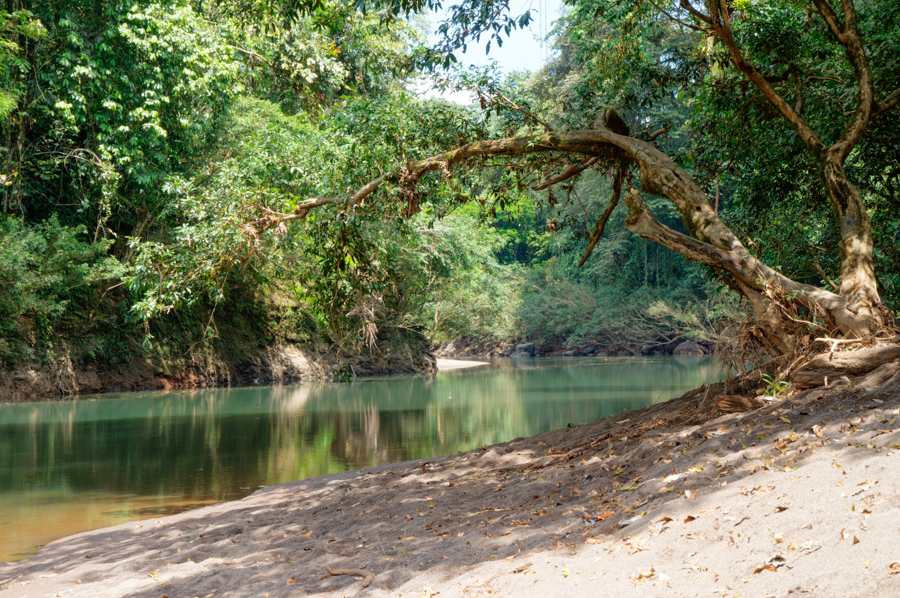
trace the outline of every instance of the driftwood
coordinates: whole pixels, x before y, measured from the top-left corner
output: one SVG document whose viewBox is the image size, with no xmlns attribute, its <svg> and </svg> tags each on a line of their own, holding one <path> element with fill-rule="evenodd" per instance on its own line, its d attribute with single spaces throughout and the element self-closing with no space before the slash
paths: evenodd
<svg viewBox="0 0 900 598">
<path fill-rule="evenodd" d="M 348 575 L 358 576 L 365 578 L 361 587 L 366 588 L 371 584 L 375 577 L 375 573 L 365 569 L 337 569 L 326 566 L 326 573 L 318 576 L 318 579 L 323 580 L 331 576 Z"/>
<path fill-rule="evenodd" d="M 841 352 L 822 353 L 813 358 L 792 376 L 792 382 L 797 386 L 806 388 L 825 385 L 827 378 L 836 380 L 844 376 L 858 376 L 866 374 L 885 364 L 900 361 L 900 346 L 894 345 Z"/>
<path fill-rule="evenodd" d="M 714 400 L 717 408 L 724 413 L 735 413 L 746 412 L 758 409 L 765 405 L 765 401 L 757 398 L 734 395 L 718 395 Z"/>
</svg>

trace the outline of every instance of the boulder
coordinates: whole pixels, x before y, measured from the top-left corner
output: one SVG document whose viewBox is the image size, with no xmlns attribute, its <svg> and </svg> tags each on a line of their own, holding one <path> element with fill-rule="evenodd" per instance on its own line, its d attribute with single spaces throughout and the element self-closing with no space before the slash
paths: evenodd
<svg viewBox="0 0 900 598">
<path fill-rule="evenodd" d="M 589 346 L 582 349 L 581 352 L 584 355 L 590 355 L 594 354 L 597 350 L 597 347 L 593 346 Z"/>
<path fill-rule="evenodd" d="M 577 355 L 577 352 L 574 350 L 568 350 L 563 353 L 563 355 L 568 357 L 572 357 Z"/>
<path fill-rule="evenodd" d="M 600 357 L 608 357 L 608 353 L 605 351 L 600 351 L 595 354 L 595 356 Z"/>
<path fill-rule="evenodd" d="M 621 350 L 617 352 L 617 356 L 633 356 L 632 352 L 628 350 Z"/>
<path fill-rule="evenodd" d="M 529 356 L 535 353 L 535 343 L 526 343 L 520 344 L 515 346 L 515 353 L 525 353 L 529 354 Z"/>
<path fill-rule="evenodd" d="M 443 352 L 444 354 L 451 355 L 456 352 L 456 348 L 453 342 L 450 342 L 444 347 Z"/>
<path fill-rule="evenodd" d="M 707 353 L 706 349 L 702 345 L 691 342 L 683 342 L 676 347 L 673 352 L 674 355 L 690 355 L 701 356 Z"/>
<path fill-rule="evenodd" d="M 525 358 L 530 358 L 534 356 L 530 353 L 525 352 L 521 351 L 518 351 L 511 354 L 510 358 L 518 359 Z"/>
</svg>

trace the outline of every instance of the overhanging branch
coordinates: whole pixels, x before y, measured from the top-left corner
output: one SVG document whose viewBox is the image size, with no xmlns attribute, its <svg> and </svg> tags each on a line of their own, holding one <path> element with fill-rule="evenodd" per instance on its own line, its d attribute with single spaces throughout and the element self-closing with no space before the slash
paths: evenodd
<svg viewBox="0 0 900 598">
<path fill-rule="evenodd" d="M 591 254 L 597 243 L 602 236 L 609 218 L 620 200 L 621 192 L 625 171 L 625 166 L 620 164 L 615 175 L 613 186 L 613 194 L 607 208 L 601 217 L 596 223 L 594 232 L 590 240 L 589 246 L 576 267 L 581 268 Z"/>
</svg>

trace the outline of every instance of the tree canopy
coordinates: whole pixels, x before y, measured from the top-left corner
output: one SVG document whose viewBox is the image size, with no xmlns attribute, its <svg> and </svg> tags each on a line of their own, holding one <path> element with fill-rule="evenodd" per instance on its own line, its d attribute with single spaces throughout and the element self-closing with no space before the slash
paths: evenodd
<svg viewBox="0 0 900 598">
<path fill-rule="evenodd" d="M 292 326 L 360 347 L 377 345 L 379 330 L 430 329 L 435 339 L 470 333 L 512 339 L 525 317 L 574 341 L 614 328 L 597 325 L 598 314 L 622 302 L 610 289 L 657 289 L 650 302 L 668 297 L 655 312 L 674 323 L 683 288 L 706 289 L 689 301 L 704 301 L 720 284 L 744 299 L 755 319 L 746 336 L 772 355 L 791 354 L 815 336 L 864 336 L 884 333 L 900 300 L 897 105 L 900 101 L 900 22 L 888 3 L 876 0 L 724 1 L 571 0 L 555 29 L 556 55 L 540 73 L 502 76 L 492 69 L 460 69 L 456 55 L 470 47 L 500 45 L 513 29 L 528 26 L 533 13 L 514 14 L 508 2 L 391 0 L 355 3 L 168 0 L 88 3 L 20 2 L 2 15 L 0 109 L 3 131 L 3 235 L 33 239 L 19 253 L 3 250 L 0 271 L 10 290 L 0 322 L 10 340 L 41 318 L 49 329 L 64 322 L 143 329 L 150 339 L 159 319 L 188 318 L 204 337 L 215 336 L 215 311 L 230 298 L 255 297 L 271 313 L 291 304 L 304 314 Z M 547 294 L 573 284 L 590 286 L 563 319 L 582 322 L 564 332 L 548 326 Z M 478 104 L 466 108 L 414 93 L 423 78 L 472 93 Z M 439 44 L 426 48 L 421 11 L 444 8 Z M 525 285 L 541 300 L 523 299 L 517 317 L 503 301 Z M 20 278 L 22 263 L 41 275 Z M 676 254 L 703 266 L 691 269 Z"/>
</svg>

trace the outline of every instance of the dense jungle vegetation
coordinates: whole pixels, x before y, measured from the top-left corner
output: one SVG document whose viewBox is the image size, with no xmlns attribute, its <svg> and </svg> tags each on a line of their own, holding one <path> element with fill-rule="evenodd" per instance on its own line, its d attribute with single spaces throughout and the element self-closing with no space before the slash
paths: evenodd
<svg viewBox="0 0 900 598">
<path fill-rule="evenodd" d="M 771 354 L 786 353 L 811 334 L 878 334 L 900 302 L 900 131 L 895 107 L 900 99 L 900 17 L 889 0 L 736 0 L 718 3 L 623 0 L 570 0 L 555 32 L 556 55 L 541 72 L 504 75 L 491 68 L 459 68 L 456 55 L 502 42 L 511 29 L 528 26 L 532 13 L 517 14 L 504 2 L 467 1 L 447 11 L 439 47 L 428 47 L 423 11 L 441 6 L 435 1 L 330 2 L 9 0 L 0 14 L 0 117 L 3 139 L 0 161 L 0 358 L 6 367 L 23 360 L 49 361 L 64 352 L 78 362 L 122 362 L 141 354 L 214 354 L 226 343 L 299 342 L 337 353 L 369 352 L 423 333 L 435 345 L 464 337 L 503 344 L 524 339 L 568 345 L 715 338 L 725 327 L 750 315 L 758 322 L 750 339 Z M 473 94 L 470 107 L 424 96 L 423 81 Z"/>
</svg>

